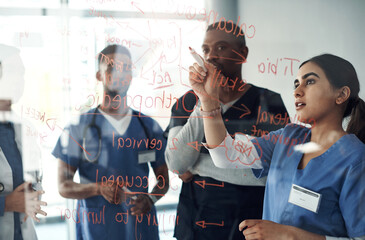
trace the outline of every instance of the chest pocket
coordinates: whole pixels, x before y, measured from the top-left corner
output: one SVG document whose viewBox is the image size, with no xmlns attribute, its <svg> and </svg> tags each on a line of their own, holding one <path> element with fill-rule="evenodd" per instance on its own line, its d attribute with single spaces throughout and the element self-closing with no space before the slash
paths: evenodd
<svg viewBox="0 0 365 240">
<path fill-rule="evenodd" d="M 328 221 L 329 224 L 336 223 L 336 226 L 339 222 L 340 221 L 344 221 L 342 220 L 342 216 L 340 213 L 339 208 L 339 207 L 336 201 L 330 200 L 322 197 L 319 209 L 318 214 L 322 216 L 325 216 L 325 219 L 322 219 L 322 221 Z M 338 213 L 340 214 L 336 214 L 337 213 Z M 337 212 L 336 210 L 337 208 Z"/>
<path fill-rule="evenodd" d="M 293 223 L 298 226 L 302 225 L 321 224 L 328 226 L 334 225 L 338 225 L 340 221 L 343 222 L 341 215 L 335 217 L 336 202 L 332 200 L 327 199 L 322 196 L 317 214 L 313 212 L 293 204 L 289 204 L 289 207 L 285 209 L 285 210 L 281 217 L 282 219 L 281 223 L 287 225 L 292 225 Z"/>
</svg>

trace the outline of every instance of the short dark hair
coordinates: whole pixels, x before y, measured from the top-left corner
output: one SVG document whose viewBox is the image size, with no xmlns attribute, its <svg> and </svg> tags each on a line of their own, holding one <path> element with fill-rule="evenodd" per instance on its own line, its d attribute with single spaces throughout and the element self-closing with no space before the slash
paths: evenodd
<svg viewBox="0 0 365 240">
<path fill-rule="evenodd" d="M 98 68 L 100 69 L 101 60 L 103 56 L 103 55 L 119 53 L 122 54 L 126 54 L 130 59 L 131 57 L 131 55 L 129 51 L 126 47 L 121 45 L 113 44 L 114 45 L 109 45 L 102 50 L 99 54 L 98 59 Z"/>
<path fill-rule="evenodd" d="M 226 31 L 224 30 L 221 29 L 239 29 L 239 34 L 235 35 L 235 30 L 233 34 L 232 30 L 231 32 L 226 32 L 227 34 L 231 34 L 237 38 L 241 44 L 241 46 L 246 46 L 245 35 L 245 34 L 240 27 L 231 21 L 221 21 L 210 24 L 209 27 L 208 25 L 206 32 L 210 31 L 211 30 L 217 30 Z M 226 25 L 223 25 L 224 24 Z"/>
</svg>

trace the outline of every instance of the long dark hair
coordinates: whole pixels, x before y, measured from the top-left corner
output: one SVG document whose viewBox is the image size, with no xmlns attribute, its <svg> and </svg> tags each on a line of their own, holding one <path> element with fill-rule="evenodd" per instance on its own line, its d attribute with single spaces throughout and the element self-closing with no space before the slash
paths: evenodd
<svg viewBox="0 0 365 240">
<path fill-rule="evenodd" d="M 347 103 L 343 118 L 349 116 L 351 117 L 347 127 L 346 132 L 355 134 L 364 144 L 365 142 L 365 104 L 363 100 L 359 97 L 360 86 L 358 78 L 355 70 L 352 64 L 348 61 L 344 59 L 334 55 L 328 54 L 321 54 L 323 55 L 316 56 L 302 63 L 299 68 L 308 62 L 312 62 L 319 66 L 324 72 L 331 85 L 336 89 L 346 86 L 350 88 L 351 93 Z"/>
</svg>

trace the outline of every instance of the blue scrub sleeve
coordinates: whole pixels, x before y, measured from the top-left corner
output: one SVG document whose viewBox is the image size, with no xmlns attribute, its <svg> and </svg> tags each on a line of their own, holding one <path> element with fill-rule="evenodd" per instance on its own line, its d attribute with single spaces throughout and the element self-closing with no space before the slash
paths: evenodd
<svg viewBox="0 0 365 240">
<path fill-rule="evenodd" d="M 52 153 L 53 156 L 60 159 L 66 163 L 74 167 L 78 167 L 80 162 L 80 157 L 82 153 L 82 148 L 81 150 L 82 142 L 82 138 L 80 135 L 80 131 L 75 127 L 77 126 L 70 126 L 72 127 L 65 128 L 60 136 Z M 81 127 L 79 126 L 79 128 L 83 128 Z"/>
<path fill-rule="evenodd" d="M 270 132 L 270 133 L 261 137 L 251 140 L 254 145 L 262 163 L 263 168 L 261 169 L 252 169 L 252 171 L 256 178 L 261 178 L 267 176 L 275 146 L 276 146 L 276 141 L 273 140 L 276 139 L 283 133 L 284 128 L 278 130 Z"/>
<path fill-rule="evenodd" d="M 3 216 L 5 212 L 5 198 L 7 197 L 3 196 L 0 196 L 0 216 Z"/>
<path fill-rule="evenodd" d="M 61 141 L 61 137 L 60 137 L 57 142 L 52 152 L 52 155 L 56 158 L 62 159 L 62 160 L 66 158 L 67 157 L 66 152 L 66 148 L 62 146 Z"/>
<path fill-rule="evenodd" d="M 349 237 L 357 237 L 365 235 L 365 151 L 361 151 L 357 157 L 360 159 L 360 162 L 353 166 L 347 173 L 341 193 L 339 202 L 342 215 L 345 221 Z"/>
</svg>

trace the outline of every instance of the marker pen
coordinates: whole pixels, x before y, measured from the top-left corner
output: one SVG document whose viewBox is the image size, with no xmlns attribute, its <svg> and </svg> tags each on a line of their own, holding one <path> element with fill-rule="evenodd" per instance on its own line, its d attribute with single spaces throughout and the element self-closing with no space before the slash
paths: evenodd
<svg viewBox="0 0 365 240">
<path fill-rule="evenodd" d="M 190 52 L 195 60 L 197 61 L 198 65 L 202 67 L 205 72 L 207 71 L 207 70 L 204 64 L 204 61 L 201 56 L 197 53 L 196 52 L 193 48 L 189 47 Z"/>
</svg>

